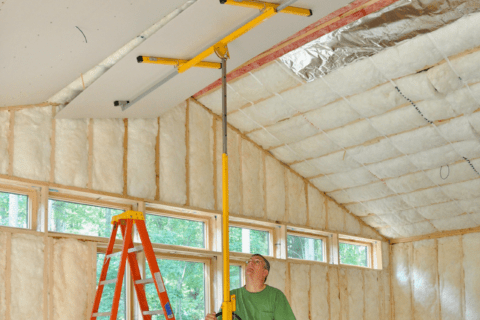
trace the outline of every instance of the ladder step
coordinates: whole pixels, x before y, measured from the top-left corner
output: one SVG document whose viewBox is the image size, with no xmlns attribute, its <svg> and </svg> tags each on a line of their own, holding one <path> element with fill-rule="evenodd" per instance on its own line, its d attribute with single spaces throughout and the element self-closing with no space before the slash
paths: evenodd
<svg viewBox="0 0 480 320">
<path fill-rule="evenodd" d="M 107 280 L 100 282 L 100 285 L 106 285 L 114 283 L 118 282 L 117 281 L 117 279 L 110 279 L 112 280 Z"/>
<path fill-rule="evenodd" d="M 156 310 L 154 311 L 145 311 L 144 310 L 143 315 L 161 315 L 163 314 L 163 310 Z"/>
<path fill-rule="evenodd" d="M 99 317 L 110 316 L 111 314 L 111 312 L 105 312 L 101 313 L 95 313 L 91 316 L 94 317 Z"/>
<path fill-rule="evenodd" d="M 147 279 L 143 279 L 135 281 L 135 284 L 143 284 L 154 283 L 154 282 L 153 278 L 149 278 Z"/>
<path fill-rule="evenodd" d="M 133 248 L 130 248 L 128 251 L 128 253 L 131 253 L 136 252 L 143 251 L 143 246 L 137 246 Z"/>
<path fill-rule="evenodd" d="M 107 259 L 109 259 L 115 256 L 123 254 L 122 253 L 122 251 L 120 251 L 107 255 Z"/>
</svg>

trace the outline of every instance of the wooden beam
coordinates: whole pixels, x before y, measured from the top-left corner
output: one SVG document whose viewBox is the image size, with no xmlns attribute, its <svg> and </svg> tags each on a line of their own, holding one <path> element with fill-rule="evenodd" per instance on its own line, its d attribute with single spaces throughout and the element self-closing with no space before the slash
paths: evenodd
<svg viewBox="0 0 480 320">
<path fill-rule="evenodd" d="M 443 231 L 430 234 L 412 237 L 396 239 L 391 239 L 389 240 L 392 245 L 400 243 L 404 243 L 420 241 L 430 239 L 435 239 L 454 236 L 463 235 L 471 233 L 476 233 L 480 232 L 480 226 L 478 227 L 470 228 L 457 230 L 447 231 Z"/>
<path fill-rule="evenodd" d="M 14 110 L 10 110 L 9 128 L 8 139 L 8 150 L 9 160 L 8 171 L 8 175 L 13 176 L 13 171 L 14 151 L 14 132 L 15 116 L 15 112 Z"/>
<path fill-rule="evenodd" d="M 123 194 L 125 197 L 128 193 L 128 118 L 124 118 L 126 119 L 123 119 L 124 125 L 124 130 L 123 149 Z"/>
<path fill-rule="evenodd" d="M 94 119 L 89 119 L 87 132 L 88 146 L 88 178 L 87 187 L 88 189 L 92 189 L 93 181 L 93 151 L 94 143 L 93 139 L 94 131 L 93 125 L 94 127 Z"/>
<path fill-rule="evenodd" d="M 6 257 L 5 280 L 4 279 L 5 287 L 5 298 L 6 308 L 5 312 L 6 320 L 14 320 L 12 319 L 11 318 L 11 273 L 12 275 L 11 268 L 11 252 L 12 252 L 11 248 L 12 244 L 11 240 L 12 234 L 11 232 L 6 231 L 6 244 L 5 253 Z"/>
<path fill-rule="evenodd" d="M 158 117 L 157 120 L 157 133 L 155 149 L 155 163 L 156 183 L 156 187 L 155 200 L 160 200 L 160 117 Z"/>
<path fill-rule="evenodd" d="M 186 106 L 185 132 L 186 154 L 185 162 L 186 176 L 186 205 L 189 206 L 190 204 L 190 170 L 189 166 L 190 166 L 189 162 L 190 154 L 189 128 L 190 103 L 190 99 L 187 99 Z"/>
<path fill-rule="evenodd" d="M 55 120 L 56 112 L 56 108 L 54 105 L 52 108 L 52 121 L 51 125 L 52 125 L 51 133 L 51 137 L 50 141 L 51 143 L 50 164 L 50 182 L 55 182 L 55 160 L 56 140 L 56 118 Z"/>
</svg>

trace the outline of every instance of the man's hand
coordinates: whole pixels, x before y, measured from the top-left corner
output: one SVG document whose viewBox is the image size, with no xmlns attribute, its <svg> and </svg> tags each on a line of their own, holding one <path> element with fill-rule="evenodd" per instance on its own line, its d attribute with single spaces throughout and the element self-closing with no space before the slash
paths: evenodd
<svg viewBox="0 0 480 320">
<path fill-rule="evenodd" d="M 218 319 L 216 317 L 216 313 L 211 313 L 207 315 L 205 319 L 206 320 L 214 320 Z"/>
</svg>

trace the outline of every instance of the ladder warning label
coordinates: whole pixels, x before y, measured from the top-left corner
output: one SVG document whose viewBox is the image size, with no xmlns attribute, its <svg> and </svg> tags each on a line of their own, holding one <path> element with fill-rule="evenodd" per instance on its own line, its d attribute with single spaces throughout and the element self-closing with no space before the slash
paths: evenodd
<svg viewBox="0 0 480 320">
<path fill-rule="evenodd" d="M 162 280 L 161 274 L 158 272 L 154 274 L 156 282 L 158 286 L 160 293 L 162 293 L 166 291 L 164 285 L 163 281 Z"/>
<path fill-rule="evenodd" d="M 172 318 L 173 318 L 174 315 L 173 314 L 170 303 L 168 302 L 165 306 L 165 310 L 167 314 L 169 319 Z"/>
</svg>

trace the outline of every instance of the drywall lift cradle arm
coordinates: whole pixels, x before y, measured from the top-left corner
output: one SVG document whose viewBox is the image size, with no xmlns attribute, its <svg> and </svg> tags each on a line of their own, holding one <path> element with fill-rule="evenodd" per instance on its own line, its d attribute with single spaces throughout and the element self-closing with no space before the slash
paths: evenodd
<svg viewBox="0 0 480 320">
<path fill-rule="evenodd" d="M 192 59 L 188 60 L 154 57 L 141 56 L 137 57 L 137 62 L 170 65 L 176 66 L 176 68 L 160 81 L 131 101 L 115 101 L 113 105 L 122 107 L 123 111 L 171 79 L 176 75 L 184 72 L 193 67 L 198 67 L 222 69 L 222 129 L 223 143 L 222 166 L 223 226 L 222 231 L 223 275 L 223 297 L 222 312 L 216 315 L 222 314 L 223 320 L 242 319 L 234 313 L 236 310 L 236 303 L 235 296 L 230 296 L 230 272 L 229 267 L 230 263 L 229 242 L 229 215 L 228 192 L 228 166 L 227 143 L 227 93 L 226 86 L 227 80 L 226 61 L 229 57 L 228 44 L 255 27 L 267 19 L 280 12 L 304 16 L 312 16 L 312 10 L 292 7 L 288 6 L 297 0 L 291 0 L 281 5 L 264 2 L 248 0 L 220 0 L 220 4 L 227 4 L 252 8 L 260 9 L 261 13 L 256 17 L 241 27 L 214 44 Z M 215 52 L 220 59 L 221 57 L 222 63 L 207 62 L 201 61 Z"/>
</svg>

